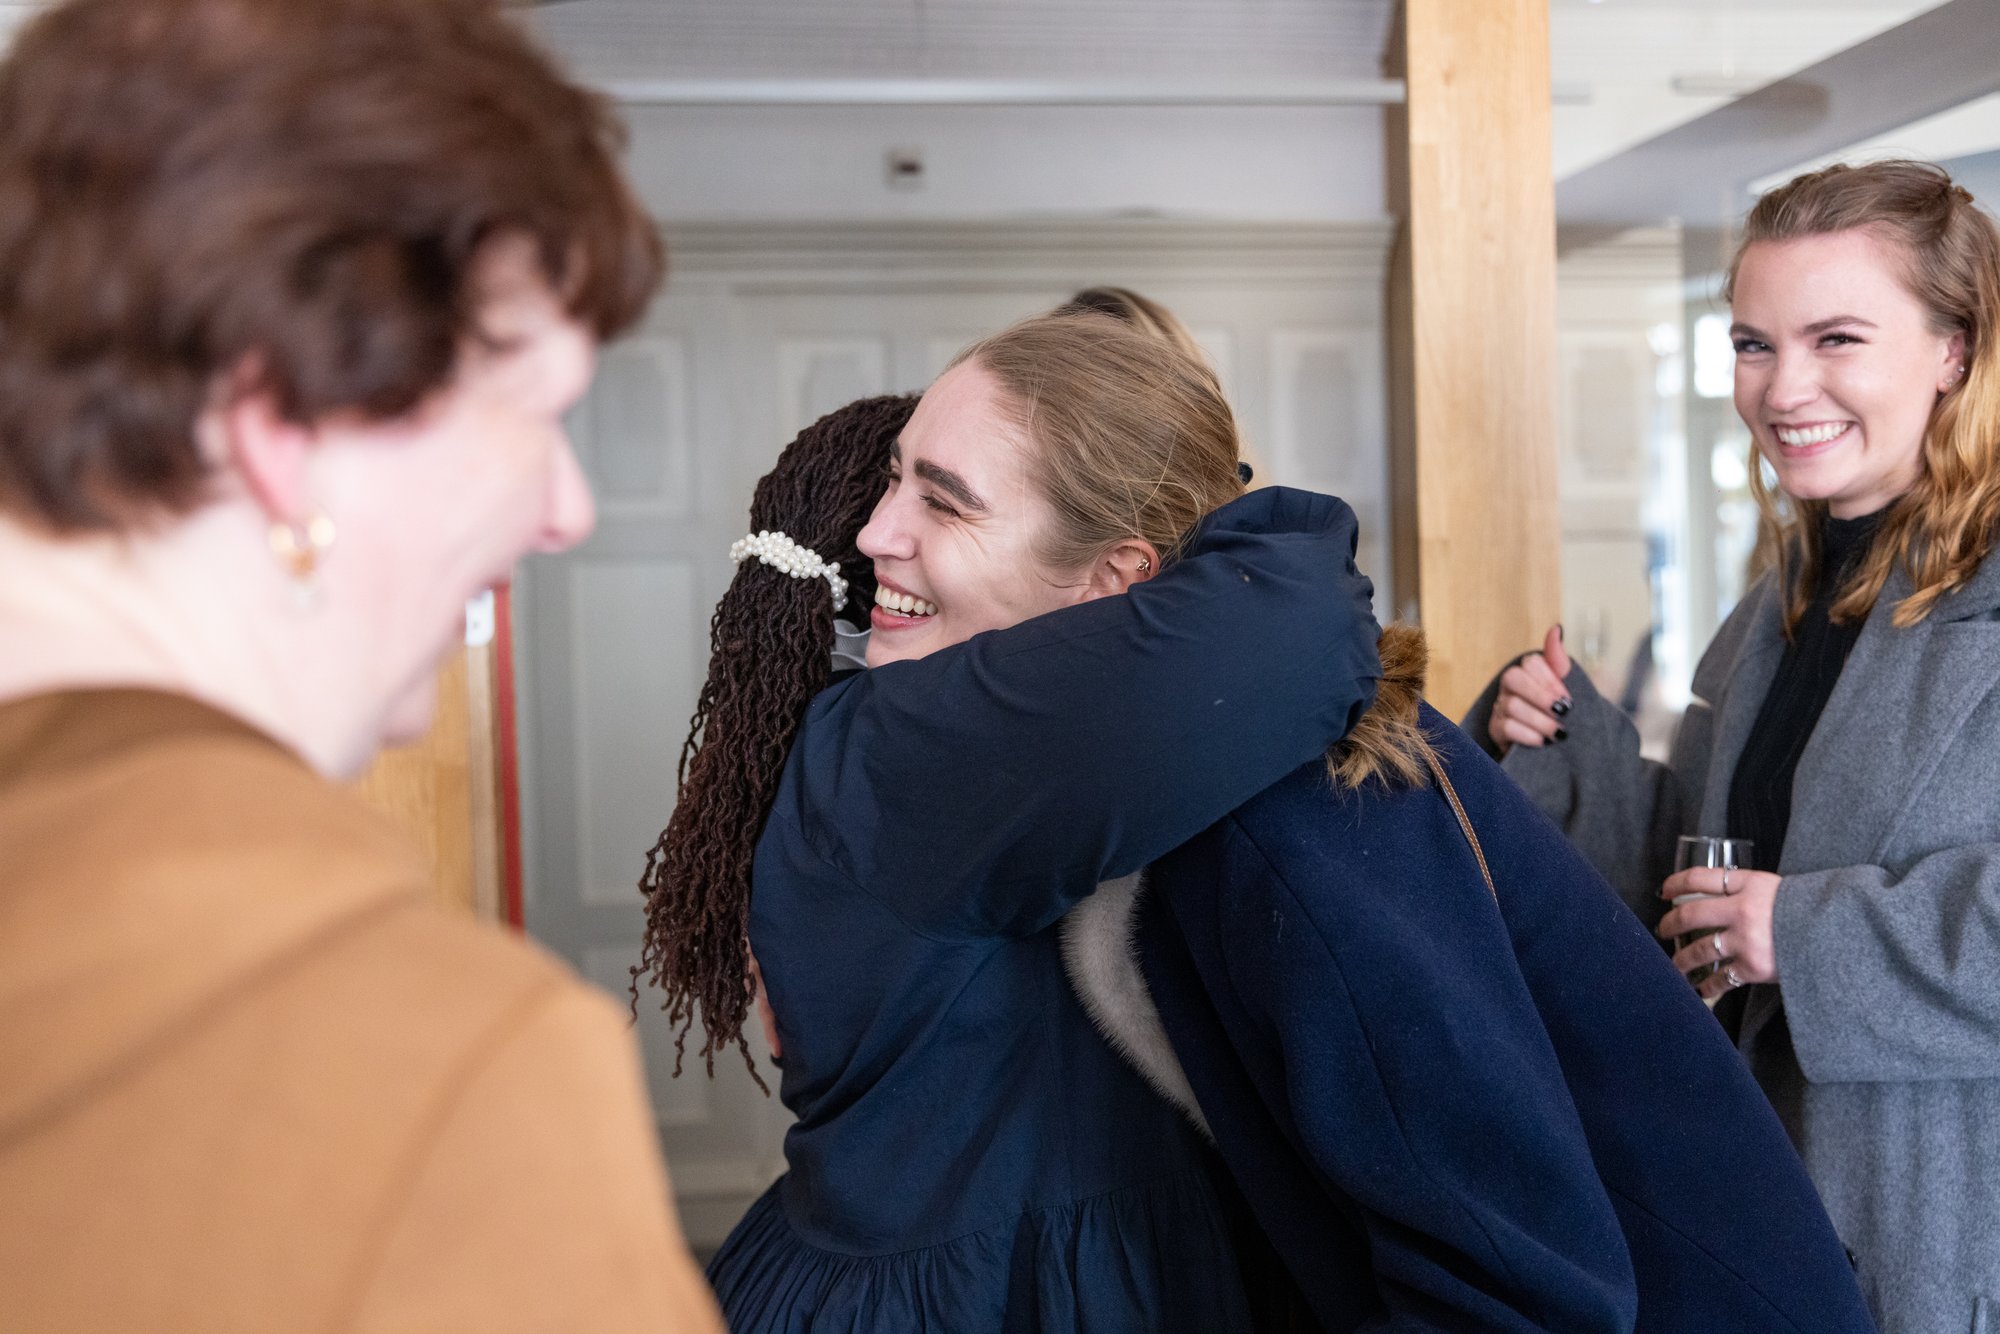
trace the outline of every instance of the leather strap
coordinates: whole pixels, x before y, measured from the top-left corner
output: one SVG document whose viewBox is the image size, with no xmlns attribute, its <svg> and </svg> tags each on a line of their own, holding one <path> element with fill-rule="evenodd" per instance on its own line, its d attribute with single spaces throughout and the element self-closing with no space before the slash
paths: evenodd
<svg viewBox="0 0 2000 1334">
<path fill-rule="evenodd" d="M 1497 891 L 1481 846 L 1468 816 L 1442 765 L 1435 754 L 1427 753 L 1426 758 L 1430 769 L 1452 808 L 1462 831 L 1472 850 L 1489 893 L 1498 905 Z"/>
</svg>

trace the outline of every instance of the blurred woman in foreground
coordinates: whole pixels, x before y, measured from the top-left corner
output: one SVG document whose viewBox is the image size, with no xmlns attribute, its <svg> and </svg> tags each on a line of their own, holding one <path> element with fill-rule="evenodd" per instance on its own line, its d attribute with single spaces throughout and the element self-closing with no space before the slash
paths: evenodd
<svg viewBox="0 0 2000 1334">
<path fill-rule="evenodd" d="M 416 852 L 341 789 L 383 745 L 427 727 L 433 676 L 460 636 L 464 603 L 531 551 L 570 547 L 591 530 L 593 507 L 560 421 L 590 379 L 594 345 L 640 315 L 661 270 L 655 235 L 615 168 L 615 129 L 596 100 L 568 85 L 491 5 L 473 0 L 72 0 L 26 26 L 0 76 L 0 868 L 0 1324 L 27 1330 L 717 1329 L 674 1222 L 630 1039 L 614 1010 L 539 952 L 436 911 Z"/>
</svg>

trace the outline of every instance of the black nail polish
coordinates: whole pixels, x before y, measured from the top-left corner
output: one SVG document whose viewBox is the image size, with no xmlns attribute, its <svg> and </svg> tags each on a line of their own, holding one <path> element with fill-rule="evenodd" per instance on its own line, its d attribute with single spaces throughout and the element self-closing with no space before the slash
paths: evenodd
<svg viewBox="0 0 2000 1334">
<path fill-rule="evenodd" d="M 1566 740 L 1568 735 L 1567 730 L 1562 728 L 1557 728 L 1553 735 L 1553 739 L 1558 742 Z"/>
<path fill-rule="evenodd" d="M 1551 712 L 1558 717 L 1566 717 L 1571 710 L 1571 701 L 1566 698 L 1557 701 L 1551 705 Z"/>
</svg>

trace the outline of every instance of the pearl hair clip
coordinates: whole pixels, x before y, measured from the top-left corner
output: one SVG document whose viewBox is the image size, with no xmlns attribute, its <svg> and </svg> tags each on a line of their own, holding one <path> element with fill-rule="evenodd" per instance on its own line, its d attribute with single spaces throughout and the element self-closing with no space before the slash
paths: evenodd
<svg viewBox="0 0 2000 1334">
<path fill-rule="evenodd" d="M 838 611 L 846 606 L 848 582 L 840 576 L 838 564 L 824 561 L 817 553 L 797 543 L 782 531 L 763 530 L 732 543 L 729 554 L 732 563 L 740 565 L 745 559 L 753 558 L 794 578 L 825 578 L 831 590 L 833 610 Z"/>
</svg>

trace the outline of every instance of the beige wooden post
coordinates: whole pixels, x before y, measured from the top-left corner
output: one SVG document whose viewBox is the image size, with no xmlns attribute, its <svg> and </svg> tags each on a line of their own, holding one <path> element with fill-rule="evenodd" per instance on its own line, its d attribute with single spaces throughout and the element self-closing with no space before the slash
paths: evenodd
<svg viewBox="0 0 2000 1334">
<path fill-rule="evenodd" d="M 1406 608 L 1413 600 L 1432 647 L 1431 701 L 1456 718 L 1505 659 L 1536 644 L 1560 613 L 1560 537 L 1555 470 L 1555 254 L 1547 0 L 1404 0 L 1390 63 L 1400 56 L 1408 103 L 1388 118 L 1390 187 L 1402 221 L 1391 269 L 1389 307 L 1395 587 Z"/>
<path fill-rule="evenodd" d="M 497 921 L 502 915 L 501 850 L 495 753 L 493 648 L 491 644 L 455 653 L 438 674 L 435 718 L 427 734 L 413 744 L 384 752 L 355 786 L 359 796 L 398 824 L 425 851 L 434 872 L 434 889 L 441 903 L 480 918 Z"/>
</svg>

